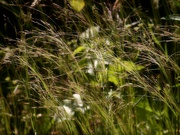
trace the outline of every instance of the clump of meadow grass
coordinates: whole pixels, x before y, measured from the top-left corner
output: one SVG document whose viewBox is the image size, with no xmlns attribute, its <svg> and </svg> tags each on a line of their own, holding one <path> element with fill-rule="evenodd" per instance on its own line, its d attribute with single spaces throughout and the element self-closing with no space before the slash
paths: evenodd
<svg viewBox="0 0 180 135">
<path fill-rule="evenodd" d="M 178 134 L 180 129 L 179 120 L 179 71 L 179 52 L 178 48 L 179 38 L 178 33 L 180 28 L 175 24 L 170 26 L 156 25 L 148 21 L 148 25 L 141 21 L 133 23 L 123 18 L 116 16 L 116 20 L 110 17 L 111 13 L 107 7 L 103 7 L 106 14 L 101 15 L 95 10 L 92 11 L 97 16 L 94 22 L 90 15 L 86 15 L 86 9 L 79 13 L 74 12 L 68 8 L 61 14 L 58 12 L 62 18 L 66 18 L 68 13 L 69 25 L 64 25 L 65 29 L 57 31 L 54 25 L 43 20 L 32 19 L 36 25 L 31 31 L 25 30 L 21 30 L 21 38 L 16 40 L 16 47 L 13 46 L 1 47 L 1 63 L 0 68 L 2 72 L 0 89 L 2 98 L 0 99 L 1 109 L 0 118 L 2 122 L 0 132 L 3 134 L 101 134 Z M 69 31 L 76 29 L 75 33 Z"/>
</svg>

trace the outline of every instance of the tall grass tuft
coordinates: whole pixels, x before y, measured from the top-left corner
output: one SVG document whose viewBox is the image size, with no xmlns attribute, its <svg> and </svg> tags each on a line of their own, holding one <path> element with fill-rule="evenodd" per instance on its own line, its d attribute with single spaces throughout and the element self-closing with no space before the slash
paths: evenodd
<svg viewBox="0 0 180 135">
<path fill-rule="evenodd" d="M 41 1 L 32 6 L 32 3 L 28 2 L 23 5 L 16 3 L 1 2 L 2 8 L 11 7 L 9 11 L 16 15 L 19 26 L 12 26 L 18 30 L 16 39 L 2 32 L 4 41 L 0 43 L 0 69 L 1 73 L 0 80 L 0 134 L 50 134 L 54 135 L 69 134 L 138 134 L 180 134 L 179 81 L 179 75 L 180 71 L 179 64 L 179 29 L 178 20 L 170 17 L 177 13 L 178 1 L 168 0 L 168 5 L 161 5 L 161 10 L 168 10 L 164 7 L 172 7 L 172 11 L 166 11 L 168 15 L 163 18 L 154 15 L 148 17 L 142 11 L 142 6 L 137 7 L 131 3 L 124 3 L 124 9 L 119 10 L 118 6 L 115 10 L 106 3 L 85 3 L 85 8 L 80 12 L 73 11 L 72 7 L 67 3 L 57 3 Z M 152 8 L 154 14 L 159 11 Z M 100 11 L 101 7 L 103 12 Z"/>
</svg>

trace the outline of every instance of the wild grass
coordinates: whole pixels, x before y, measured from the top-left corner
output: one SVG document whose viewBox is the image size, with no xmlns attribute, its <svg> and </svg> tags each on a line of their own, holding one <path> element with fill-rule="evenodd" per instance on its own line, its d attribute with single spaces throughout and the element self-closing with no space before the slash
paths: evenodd
<svg viewBox="0 0 180 135">
<path fill-rule="evenodd" d="M 180 134 L 179 79 L 180 70 L 179 65 L 179 26 L 173 19 L 171 24 L 157 24 L 151 21 L 145 21 L 138 15 L 138 19 L 135 23 L 124 16 L 118 15 L 119 11 L 114 11 L 116 16 L 113 17 L 114 13 L 103 4 L 104 13 L 100 14 L 94 6 L 92 12 L 87 12 L 88 6 L 80 12 L 75 12 L 67 6 L 62 11 L 62 7 L 54 4 L 55 11 L 53 17 L 57 14 L 56 18 L 52 18 L 43 11 L 43 5 L 38 5 L 29 11 L 19 10 L 25 14 L 36 11 L 35 14 L 39 14 L 39 20 L 35 16 L 31 18 L 27 24 L 22 26 L 19 34 L 21 35 L 18 39 L 14 39 L 16 44 L 15 46 L 8 44 L 1 44 L 0 49 L 1 60 L 0 63 L 1 76 L 0 91 L 0 133 L 3 134 L 62 134 L 118 134 L 173 134 Z M 51 20 L 61 19 L 61 27 Z M 19 12 L 13 10 L 11 12 Z"/>
</svg>

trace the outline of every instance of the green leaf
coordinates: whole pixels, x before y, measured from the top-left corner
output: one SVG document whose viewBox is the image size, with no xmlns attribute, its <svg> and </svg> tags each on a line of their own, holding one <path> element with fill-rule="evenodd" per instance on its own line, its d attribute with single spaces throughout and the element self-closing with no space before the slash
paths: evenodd
<svg viewBox="0 0 180 135">
<path fill-rule="evenodd" d="M 121 60 L 121 62 L 113 64 L 111 64 L 109 65 L 108 74 L 108 81 L 109 81 L 117 85 L 119 84 L 122 79 L 123 78 L 128 74 L 125 72 L 128 72 L 140 70 L 144 68 L 143 66 L 139 66 L 135 64 L 133 63 L 135 62 L 129 61 L 125 61 Z"/>
<path fill-rule="evenodd" d="M 144 68 L 143 66 L 139 66 L 135 65 L 135 63 L 131 61 L 124 61 L 123 60 L 122 65 L 124 68 L 124 70 L 129 71 L 131 71 L 140 70 Z"/>
<path fill-rule="evenodd" d="M 134 71 L 143 69 L 145 67 L 143 66 L 139 66 L 134 63 L 135 62 L 129 61 L 124 61 L 122 60 L 120 64 L 112 64 L 109 66 L 109 70 L 113 72 L 115 71 L 116 72 L 127 71 L 131 72 L 129 71 Z"/>
<path fill-rule="evenodd" d="M 79 12 L 83 9 L 85 5 L 84 0 L 69 0 L 69 3 L 74 10 L 78 12 Z"/>
<path fill-rule="evenodd" d="M 78 48 L 74 50 L 73 55 L 74 56 L 79 53 L 85 50 L 85 47 L 83 46 L 82 46 L 78 47 Z"/>
<path fill-rule="evenodd" d="M 116 85 L 118 85 L 118 80 L 116 76 L 110 75 L 108 79 L 108 81 L 114 83 Z"/>
<path fill-rule="evenodd" d="M 153 111 L 148 102 L 149 101 L 144 100 L 146 101 L 140 102 L 138 103 L 136 107 L 138 107 L 147 111 L 148 112 L 152 113 Z"/>
</svg>

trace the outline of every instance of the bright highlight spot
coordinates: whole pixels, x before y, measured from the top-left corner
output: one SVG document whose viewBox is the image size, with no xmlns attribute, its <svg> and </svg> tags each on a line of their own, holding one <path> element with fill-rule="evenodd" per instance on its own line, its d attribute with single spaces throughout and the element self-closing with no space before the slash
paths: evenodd
<svg viewBox="0 0 180 135">
<path fill-rule="evenodd" d="M 69 3 L 74 10 L 79 12 L 83 9 L 85 5 L 84 0 L 69 0 Z"/>
</svg>

